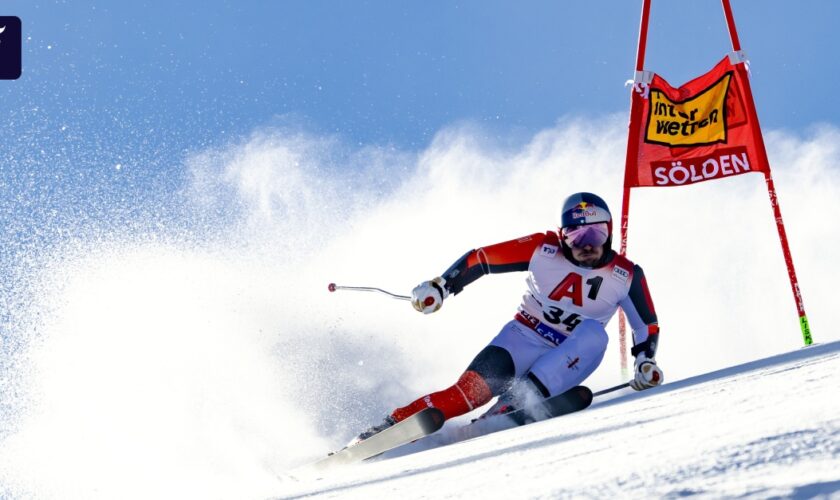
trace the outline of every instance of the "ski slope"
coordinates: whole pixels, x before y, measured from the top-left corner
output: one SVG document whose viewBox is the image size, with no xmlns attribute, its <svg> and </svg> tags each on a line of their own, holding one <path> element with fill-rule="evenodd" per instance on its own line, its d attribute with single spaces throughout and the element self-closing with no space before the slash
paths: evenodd
<svg viewBox="0 0 840 500">
<path fill-rule="evenodd" d="M 767 379 L 767 385 L 713 378 L 702 384 L 679 387 L 680 380 L 799 348 L 801 341 L 774 221 L 768 214 L 766 187 L 759 175 L 671 190 L 653 190 L 634 195 L 629 255 L 645 268 L 664 333 L 657 356 L 669 385 L 661 390 L 602 400 L 583 414 L 341 472 L 318 481 L 280 479 L 278 475 L 339 445 L 392 409 L 430 391 L 448 387 L 514 312 L 524 288 L 521 272 L 486 276 L 433 315 L 418 314 L 407 303 L 359 293 L 329 294 L 326 284 L 373 285 L 401 293 L 441 272 L 468 249 L 551 228 L 558 198 L 577 190 L 596 191 L 618 207 L 622 189 L 614 174 L 626 155 L 626 113 L 604 118 L 564 119 L 518 146 L 495 142 L 464 126 L 441 130 L 430 146 L 417 154 L 363 145 L 360 149 L 318 134 L 260 130 L 244 142 L 196 153 L 177 171 L 187 179 L 172 204 L 190 208 L 179 221 L 162 225 L 157 213 L 128 220 L 120 192 L 101 193 L 101 224 L 47 215 L 56 241 L 39 245 L 27 227 L 4 255 L 15 255 L 0 292 L 0 498 L 76 499 L 260 499 L 316 493 L 349 497 L 396 491 L 403 496 L 515 497 L 686 492 L 756 491 L 759 497 L 799 487 L 836 491 L 824 461 L 837 454 L 826 413 L 836 414 L 836 380 L 818 384 L 803 369 Z M 830 124 L 809 133 L 770 132 L 767 143 L 815 341 L 840 341 L 833 248 L 840 240 L 840 226 L 807 214 L 840 213 L 840 128 Z M 613 324 L 605 361 L 588 382 L 595 391 L 618 383 L 619 345 Z M 821 454 L 791 462 L 770 445 L 817 441 Z M 448 429 L 403 453 L 448 440 L 454 430 Z M 695 398 L 703 391 L 703 413 L 680 399 Z M 24 187 L 11 184 L 10 199 L 27 198 Z M 765 473 L 775 463 L 788 467 L 777 477 Z M 742 449 L 769 454 L 748 460 Z M 779 489 L 761 490 L 779 480 Z"/>
<path fill-rule="evenodd" d="M 396 452 L 375 461 L 339 468 L 317 477 L 298 470 L 284 474 L 278 498 L 320 497 L 327 498 L 624 498 L 700 496 L 713 498 L 742 497 L 840 498 L 840 340 L 677 381 L 642 393 L 629 392 L 610 399 L 597 399 L 591 408 L 580 413 L 430 449 L 458 437 L 457 425 L 449 424 L 438 434 L 408 447 L 414 453 Z"/>
</svg>

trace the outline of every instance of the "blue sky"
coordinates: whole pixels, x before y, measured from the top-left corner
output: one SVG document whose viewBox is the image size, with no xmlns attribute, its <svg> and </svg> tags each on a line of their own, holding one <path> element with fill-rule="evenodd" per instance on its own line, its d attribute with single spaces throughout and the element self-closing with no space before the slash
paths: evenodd
<svg viewBox="0 0 840 500">
<path fill-rule="evenodd" d="M 457 120 L 474 120 L 507 131 L 520 128 L 527 132 L 550 126 L 562 115 L 626 112 L 628 98 L 621 84 L 632 75 L 640 1 L 549 2 L 449 1 L 400 2 L 386 1 L 342 2 L 309 1 L 95 2 L 27 1 L 4 2 L 3 13 L 21 16 L 25 33 L 24 76 L 17 82 L 1 82 L 0 94 L 14 121 L 4 123 L 3 141 L 33 131 L 37 124 L 85 127 L 80 138 L 111 138 L 113 155 L 127 154 L 139 135 L 163 149 L 195 148 L 270 123 L 287 114 L 324 133 L 338 133 L 352 142 L 391 143 L 403 148 L 423 148 L 436 131 Z M 732 0 L 743 43 L 753 63 L 755 93 L 764 127 L 799 129 L 817 121 L 839 121 L 840 101 L 831 94 L 839 63 L 832 53 L 838 42 L 834 27 L 840 6 L 829 0 L 802 2 Z M 676 84 L 703 72 L 729 49 L 720 3 L 714 0 L 653 2 L 648 64 Z"/>
<path fill-rule="evenodd" d="M 135 217 L 136 210 L 159 211 L 162 200 L 184 185 L 183 159 L 192 153 L 238 141 L 257 128 L 273 125 L 288 126 L 324 136 L 336 136 L 350 147 L 384 146 L 410 152 L 423 150 L 439 130 L 464 121 L 475 123 L 493 140 L 519 142 L 567 117 L 595 117 L 629 111 L 628 93 L 623 84 L 633 73 L 641 0 L 598 0 L 587 2 L 414 1 L 141 1 L 135 2 L 6 0 L 1 14 L 21 17 L 24 31 L 23 77 L 16 81 L 0 81 L 0 97 L 7 116 L 0 123 L 0 179 L 3 189 L 0 212 L 8 225 L 5 235 L 47 230 L 43 220 L 55 214 L 70 217 Z M 840 3 L 824 0 L 804 2 L 732 0 L 742 42 L 752 61 L 754 91 L 763 128 L 804 131 L 817 122 L 840 123 L 840 100 L 835 96 L 838 69 L 836 25 Z M 647 68 L 658 70 L 674 85 L 705 72 L 730 49 L 721 7 L 717 0 L 653 1 Z"/>
</svg>

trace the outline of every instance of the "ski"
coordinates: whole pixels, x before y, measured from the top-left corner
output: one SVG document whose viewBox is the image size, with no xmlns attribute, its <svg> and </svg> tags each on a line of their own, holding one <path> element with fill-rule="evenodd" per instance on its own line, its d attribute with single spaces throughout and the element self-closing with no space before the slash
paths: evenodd
<svg viewBox="0 0 840 500">
<path fill-rule="evenodd" d="M 433 433 L 440 429 L 444 423 L 443 413 L 438 408 L 427 408 L 360 442 L 335 452 L 311 465 L 314 470 L 323 470 L 339 465 L 357 462 L 373 457 L 392 449 L 411 442 Z"/>
<path fill-rule="evenodd" d="M 444 423 L 443 413 L 437 408 L 427 408 L 414 415 L 358 443 L 335 452 L 307 467 L 315 471 L 322 471 L 336 466 L 363 461 L 431 434 L 440 429 Z M 457 441 L 564 415 L 585 409 L 591 404 L 593 395 L 590 389 L 584 386 L 577 386 L 559 395 L 548 398 L 536 405 L 506 413 L 478 419 L 458 430 L 459 437 Z"/>
<path fill-rule="evenodd" d="M 540 404 L 507 413 L 502 415 L 519 425 L 525 425 L 533 422 L 556 417 L 582 410 L 591 405 L 593 398 L 593 393 L 588 387 L 582 386 L 577 386 L 561 394 L 545 399 Z"/>
<path fill-rule="evenodd" d="M 577 386 L 557 396 L 550 397 L 536 405 L 502 414 L 486 416 L 475 420 L 453 431 L 452 436 L 454 442 L 470 439 L 528 424 L 533 422 L 545 420 L 576 412 L 584 409 L 591 405 L 593 397 L 591 390 L 584 386 Z"/>
</svg>

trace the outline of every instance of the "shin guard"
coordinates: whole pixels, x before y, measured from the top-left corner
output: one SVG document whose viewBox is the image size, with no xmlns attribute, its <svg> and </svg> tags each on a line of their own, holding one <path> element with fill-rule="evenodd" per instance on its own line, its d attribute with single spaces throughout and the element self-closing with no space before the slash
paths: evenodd
<svg viewBox="0 0 840 500">
<path fill-rule="evenodd" d="M 492 397 L 491 391 L 484 379 L 477 373 L 473 371 L 466 371 L 459 379 L 456 384 L 442 391 L 436 392 L 420 398 L 406 406 L 395 410 L 392 415 L 398 422 L 428 407 L 438 408 L 442 411 L 446 419 L 462 415 L 489 402 Z"/>
</svg>

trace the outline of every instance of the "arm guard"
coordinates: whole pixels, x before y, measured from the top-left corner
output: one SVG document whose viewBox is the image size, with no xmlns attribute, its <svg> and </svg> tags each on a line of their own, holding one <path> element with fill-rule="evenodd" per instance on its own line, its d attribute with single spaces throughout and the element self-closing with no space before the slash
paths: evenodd
<svg viewBox="0 0 840 500">
<path fill-rule="evenodd" d="M 630 351 L 634 357 L 643 351 L 648 358 L 654 358 L 657 349 L 659 329 L 656 313 L 642 268 L 634 264 L 633 276 L 628 296 L 624 299 L 620 303 L 632 327 L 634 345 Z"/>
<path fill-rule="evenodd" d="M 457 294 L 461 292 L 464 287 L 486 274 L 519 271 L 527 270 L 534 251 L 544 240 L 546 235 L 541 232 L 522 238 L 475 249 L 466 253 L 441 275 L 446 281 L 445 286 L 450 293 Z"/>
</svg>

